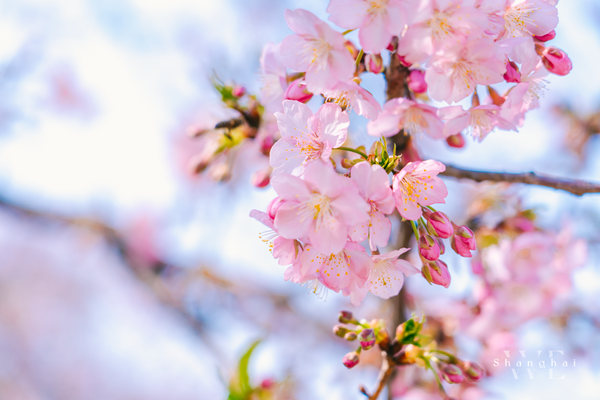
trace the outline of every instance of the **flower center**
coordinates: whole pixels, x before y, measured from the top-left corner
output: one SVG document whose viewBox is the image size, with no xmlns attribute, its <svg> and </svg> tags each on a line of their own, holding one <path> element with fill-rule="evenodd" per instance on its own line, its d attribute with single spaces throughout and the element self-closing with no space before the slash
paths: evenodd
<svg viewBox="0 0 600 400">
<path fill-rule="evenodd" d="M 527 28 L 527 24 L 534 25 L 537 27 L 535 20 L 532 16 L 538 7 L 534 4 L 518 4 L 506 10 L 503 16 L 505 23 L 505 27 L 509 35 L 513 37 L 523 36 L 527 33 L 531 34 Z"/>
<path fill-rule="evenodd" d="M 428 23 L 432 30 L 432 36 L 436 39 L 440 40 L 454 33 L 454 30 L 448 20 L 448 15 L 444 12 L 435 11 L 432 18 Z"/>
<path fill-rule="evenodd" d="M 387 6 L 388 0 L 373 0 L 369 2 L 369 7 L 367 11 L 371 16 L 375 16 L 379 15 L 384 14 L 387 12 Z"/>
<path fill-rule="evenodd" d="M 403 123 L 403 127 L 406 133 L 412 135 L 419 134 L 423 133 L 426 128 L 428 128 L 428 124 L 426 120 L 423 116 L 421 110 L 417 107 L 409 107 L 404 114 Z"/>
<path fill-rule="evenodd" d="M 488 133 L 494 128 L 495 120 L 491 116 L 492 112 L 488 110 L 471 110 L 470 124 L 472 131 L 472 135 L 475 137 L 481 137 L 484 133 Z"/>
<path fill-rule="evenodd" d="M 325 39 L 321 38 L 312 38 L 306 40 L 303 51 L 302 52 L 304 56 L 304 60 L 311 64 L 315 65 L 316 70 L 321 70 L 326 68 L 327 62 L 329 55 L 330 50 L 333 48 Z"/>
</svg>

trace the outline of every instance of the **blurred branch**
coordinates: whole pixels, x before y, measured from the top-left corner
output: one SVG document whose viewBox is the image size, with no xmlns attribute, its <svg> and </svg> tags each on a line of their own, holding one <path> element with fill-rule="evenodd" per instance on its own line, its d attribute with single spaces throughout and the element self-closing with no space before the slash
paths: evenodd
<svg viewBox="0 0 600 400">
<path fill-rule="evenodd" d="M 569 192 L 575 195 L 580 196 L 589 193 L 600 193 L 600 184 L 579 180 L 575 180 L 563 179 L 554 177 L 537 175 L 533 172 L 521 173 L 514 173 L 494 172 L 470 170 L 460 168 L 449 165 L 446 165 L 446 170 L 440 174 L 460 179 L 469 179 L 477 182 L 490 181 L 497 182 L 520 183 L 548 187 Z"/>
</svg>

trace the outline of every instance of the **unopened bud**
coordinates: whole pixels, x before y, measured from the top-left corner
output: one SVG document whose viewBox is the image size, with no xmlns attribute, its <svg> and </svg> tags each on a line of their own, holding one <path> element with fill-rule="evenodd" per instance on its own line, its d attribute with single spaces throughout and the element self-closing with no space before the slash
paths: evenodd
<svg viewBox="0 0 600 400">
<path fill-rule="evenodd" d="M 381 73 L 384 69 L 383 60 L 380 54 L 376 54 L 370 53 L 365 56 L 365 66 L 367 71 L 372 73 L 377 74 Z"/>
<path fill-rule="evenodd" d="M 407 81 L 409 89 L 415 93 L 423 93 L 427 92 L 428 87 L 425 79 L 425 75 L 423 71 L 416 69 L 410 71 Z"/>
<path fill-rule="evenodd" d="M 272 219 L 274 219 L 278 210 L 284 202 L 280 197 L 276 197 L 271 201 L 267 207 L 267 212 L 268 216 Z"/>
<path fill-rule="evenodd" d="M 345 366 L 350 369 L 351 368 L 352 368 L 358 364 L 360 360 L 359 355 L 357 352 L 350 352 L 344 356 L 342 361 L 344 365 Z"/>
<path fill-rule="evenodd" d="M 446 364 L 441 370 L 442 376 L 447 382 L 453 384 L 457 384 L 463 382 L 464 377 L 460 368 L 455 365 L 450 364 Z"/>
<path fill-rule="evenodd" d="M 359 336 L 359 340 L 360 344 L 363 349 L 364 350 L 368 350 L 372 348 L 375 344 L 376 343 L 376 339 L 375 334 L 373 329 L 369 328 L 370 329 L 364 329 L 360 332 Z"/>
<path fill-rule="evenodd" d="M 459 363 L 459 367 L 460 367 L 467 381 L 472 382 L 477 382 L 483 377 L 485 373 L 484 369 L 474 362 L 467 361 Z"/>
<path fill-rule="evenodd" d="M 480 100 L 478 95 L 477 92 L 474 92 L 472 98 L 472 107 L 478 107 L 480 104 Z"/>
<path fill-rule="evenodd" d="M 517 64 L 512 61 L 509 61 L 506 65 L 506 71 L 504 75 L 503 76 L 506 82 L 513 83 L 520 83 L 521 81 L 521 75 L 518 68 Z"/>
<path fill-rule="evenodd" d="M 422 269 L 422 273 L 424 277 L 428 280 L 428 282 L 448 288 L 451 282 L 451 277 L 448 268 L 444 261 L 438 260 L 428 262 L 423 265 Z"/>
<path fill-rule="evenodd" d="M 472 230 L 465 226 L 455 227 L 455 232 L 450 240 L 452 249 L 458 254 L 464 257 L 472 257 L 471 251 L 476 250 L 476 241 Z"/>
<path fill-rule="evenodd" d="M 262 381 L 260 386 L 261 386 L 262 389 L 267 389 L 267 390 L 272 388 L 276 385 L 276 381 L 275 380 L 271 378 L 267 378 Z"/>
<path fill-rule="evenodd" d="M 340 323 L 349 323 L 357 325 L 358 321 L 354 318 L 353 314 L 349 311 L 341 311 L 339 315 L 338 319 Z"/>
<path fill-rule="evenodd" d="M 391 52 L 395 51 L 394 50 L 394 46 L 392 42 L 390 42 L 386 48 L 388 50 Z"/>
<path fill-rule="evenodd" d="M 346 169 L 349 169 L 353 167 L 354 165 L 350 159 L 347 159 L 345 158 L 341 160 L 341 166 Z"/>
<path fill-rule="evenodd" d="M 568 74 L 572 69 L 572 63 L 570 59 L 567 54 L 563 51 L 557 48 L 551 47 L 547 47 L 544 51 L 542 55 L 542 60 L 544 65 L 548 71 L 552 73 L 557 75 L 564 76 Z"/>
<path fill-rule="evenodd" d="M 352 41 L 346 40 L 344 43 L 344 45 L 348 51 L 349 51 L 352 56 L 353 60 L 354 58 L 355 60 L 359 53 L 359 51 Z"/>
<path fill-rule="evenodd" d="M 456 148 L 463 148 L 465 145 L 465 140 L 462 134 L 458 133 L 459 134 L 452 135 L 447 138 L 446 139 L 447 144 L 451 147 Z"/>
<path fill-rule="evenodd" d="M 258 188 L 263 188 L 269 185 L 270 181 L 270 177 L 272 169 L 270 166 L 269 168 L 257 171 L 252 175 L 251 181 L 254 186 Z"/>
<path fill-rule="evenodd" d="M 440 255 L 440 248 L 438 243 L 431 235 L 425 234 L 420 236 L 418 242 L 419 252 L 423 258 L 428 260 L 433 261 L 438 259 Z"/>
<path fill-rule="evenodd" d="M 356 340 L 358 336 L 355 332 L 351 331 L 345 334 L 344 339 L 348 341 L 352 341 Z"/>
<path fill-rule="evenodd" d="M 537 41 L 542 42 L 546 42 L 551 40 L 555 38 L 556 37 L 556 33 L 555 30 L 553 30 L 548 33 L 544 35 L 540 36 L 534 36 L 534 39 Z"/>
<path fill-rule="evenodd" d="M 246 93 L 246 89 L 242 86 L 241 85 L 237 85 L 233 87 L 232 94 L 233 96 L 238 98 L 242 97 Z"/>
<path fill-rule="evenodd" d="M 298 101 L 304 103 L 308 102 L 313 96 L 313 93 L 306 90 L 306 85 L 304 79 L 297 79 L 299 80 L 292 81 L 289 85 L 284 95 L 284 100 L 293 100 Z"/>
<path fill-rule="evenodd" d="M 450 237 L 454 233 L 454 229 L 452 223 L 447 215 L 442 212 L 439 211 L 435 212 L 426 214 L 427 223 L 427 227 L 428 231 L 437 236 L 445 239 Z"/>
<path fill-rule="evenodd" d="M 345 336 L 349 331 L 348 329 L 343 326 L 339 325 L 337 325 L 333 327 L 333 333 L 337 336 L 342 338 L 346 337 Z"/>
</svg>

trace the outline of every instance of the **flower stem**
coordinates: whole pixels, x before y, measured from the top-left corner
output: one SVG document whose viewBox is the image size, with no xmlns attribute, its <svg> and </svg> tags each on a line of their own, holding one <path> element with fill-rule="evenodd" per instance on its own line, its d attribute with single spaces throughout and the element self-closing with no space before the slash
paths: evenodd
<svg viewBox="0 0 600 400">
<path fill-rule="evenodd" d="M 352 152 L 358 154 L 364 158 L 366 161 L 368 158 L 368 156 L 362 152 L 358 150 L 347 147 L 345 147 L 341 146 L 334 149 L 335 150 L 340 150 Z"/>
<path fill-rule="evenodd" d="M 345 35 L 354 31 L 355 30 L 357 29 L 350 29 L 345 31 L 341 34 L 344 35 Z"/>
<path fill-rule="evenodd" d="M 363 49 L 361 49 L 356 59 L 355 63 L 357 70 L 361 60 L 364 53 Z"/>
<path fill-rule="evenodd" d="M 419 239 L 419 235 L 416 227 L 416 223 L 413 221 L 409 221 L 411 222 L 410 224 L 413 230 L 415 237 L 418 242 Z"/>
</svg>

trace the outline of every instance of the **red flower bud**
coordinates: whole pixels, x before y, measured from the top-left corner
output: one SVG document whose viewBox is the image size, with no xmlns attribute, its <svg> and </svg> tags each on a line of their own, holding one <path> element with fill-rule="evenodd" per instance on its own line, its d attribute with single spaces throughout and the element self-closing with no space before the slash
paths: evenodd
<svg viewBox="0 0 600 400">
<path fill-rule="evenodd" d="M 350 311 L 341 311 L 339 315 L 338 319 L 340 323 L 351 323 L 356 325 L 358 322 Z"/>
<path fill-rule="evenodd" d="M 437 211 L 432 213 L 426 214 L 425 217 L 428 221 L 427 226 L 428 231 L 437 236 L 445 239 L 450 237 L 454 233 L 454 229 L 450 220 L 447 215 L 442 212 Z"/>
<path fill-rule="evenodd" d="M 252 184 L 258 188 L 263 188 L 269 185 L 270 181 L 270 175 L 272 170 L 269 166 L 269 168 L 257 171 L 254 173 L 251 179 Z"/>
<path fill-rule="evenodd" d="M 412 64 L 405 60 L 404 56 L 403 56 L 399 54 L 397 55 L 400 62 L 403 66 L 407 67 L 407 68 L 411 66 Z"/>
<path fill-rule="evenodd" d="M 448 288 L 451 282 L 451 277 L 448 268 L 444 261 L 438 260 L 428 262 L 423 265 L 422 269 L 422 273 L 424 277 L 428 280 L 428 282 Z"/>
<path fill-rule="evenodd" d="M 465 140 L 462 134 L 458 133 L 459 134 L 452 135 L 447 138 L 446 139 L 447 143 L 450 147 L 457 148 L 463 148 L 465 145 Z"/>
<path fill-rule="evenodd" d="M 232 93 L 232 95 L 238 98 L 242 97 L 246 92 L 246 90 L 243 86 L 239 85 L 237 85 L 233 88 Z"/>
<path fill-rule="evenodd" d="M 509 61 L 506 65 L 506 72 L 503 76 L 506 82 L 513 83 L 520 83 L 521 81 L 521 75 L 518 68 L 517 64 L 512 61 Z"/>
<path fill-rule="evenodd" d="M 455 228 L 455 232 L 450 241 L 452 249 L 458 254 L 464 257 L 472 257 L 471 251 L 476 250 L 476 243 L 473 231 L 464 225 L 459 227 Z"/>
<path fill-rule="evenodd" d="M 428 88 L 427 84 L 425 81 L 425 76 L 423 71 L 414 69 L 410 71 L 409 75 L 407 80 L 409 89 L 416 93 L 425 93 Z"/>
<path fill-rule="evenodd" d="M 430 261 L 434 261 L 438 259 L 440 255 L 440 248 L 438 243 L 432 236 L 425 234 L 420 236 L 418 241 L 419 251 L 422 257 Z"/>
<path fill-rule="evenodd" d="M 358 364 L 360 360 L 359 358 L 359 354 L 356 352 L 350 352 L 344 356 L 342 361 L 344 365 L 345 366 L 350 369 L 351 368 L 352 368 Z"/>
<path fill-rule="evenodd" d="M 547 70 L 552 73 L 557 75 L 564 76 L 568 74 L 572 69 L 572 62 L 568 56 L 565 52 L 559 49 L 552 47 L 548 47 L 544 49 L 542 56 L 542 60 Z"/>
<path fill-rule="evenodd" d="M 360 344 L 363 349 L 364 350 L 368 350 L 372 348 L 375 344 L 376 343 L 376 339 L 375 334 L 373 329 L 369 328 L 370 329 L 363 329 L 358 336 Z"/>
</svg>

